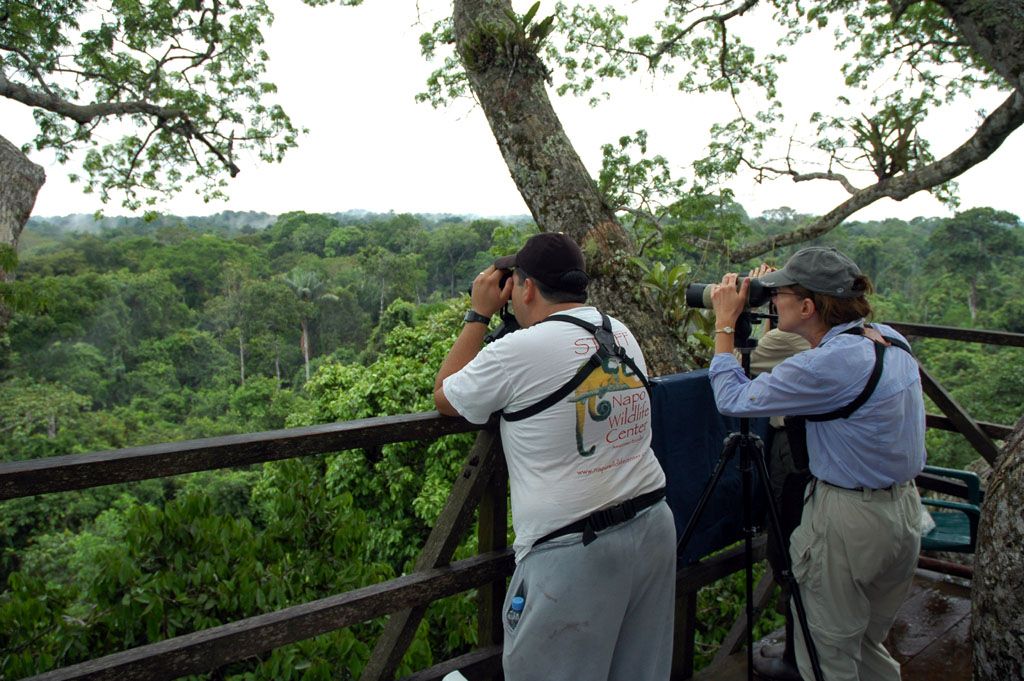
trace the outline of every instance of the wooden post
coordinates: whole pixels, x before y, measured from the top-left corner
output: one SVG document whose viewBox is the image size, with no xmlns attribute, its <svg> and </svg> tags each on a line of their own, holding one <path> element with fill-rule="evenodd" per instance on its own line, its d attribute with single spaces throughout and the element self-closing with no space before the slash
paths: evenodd
<svg viewBox="0 0 1024 681">
<path fill-rule="evenodd" d="M 745 612 L 736 620 L 727 634 L 713 660 L 712 665 L 719 663 L 742 648 L 747 636 L 748 625 Z M 776 588 L 771 568 L 767 567 L 762 577 L 754 589 L 753 598 L 753 613 L 754 621 L 749 626 L 754 626 L 761 613 L 767 606 Z"/>
<path fill-rule="evenodd" d="M 414 567 L 416 572 L 448 564 L 472 518 L 500 457 L 495 452 L 501 448 L 496 430 L 486 430 L 480 432 L 467 458 L 465 465 L 453 484 L 451 493 L 434 526 Z M 389 619 L 361 676 L 359 681 L 392 681 L 427 607 L 422 606 L 394 613 Z"/>
<path fill-rule="evenodd" d="M 927 372 L 923 366 L 919 366 L 923 390 L 953 423 L 957 429 L 989 464 L 994 466 L 1000 452 L 990 437 L 956 400 Z"/>
<path fill-rule="evenodd" d="M 491 479 L 485 490 L 479 506 L 478 539 L 478 553 L 484 553 L 507 548 L 508 520 L 508 478 L 499 438 L 495 438 L 495 464 Z M 478 590 L 477 622 L 478 628 L 477 647 L 502 646 L 503 640 L 502 609 L 506 593 L 506 578 L 482 585 Z M 503 674 L 500 665 L 498 671 L 490 677 L 490 681 L 503 681 Z"/>
<path fill-rule="evenodd" d="M 671 681 L 682 681 L 692 678 L 693 674 L 695 651 L 695 637 L 697 617 L 697 590 L 691 590 L 676 595 L 673 647 L 673 657 L 670 677 Z"/>
</svg>

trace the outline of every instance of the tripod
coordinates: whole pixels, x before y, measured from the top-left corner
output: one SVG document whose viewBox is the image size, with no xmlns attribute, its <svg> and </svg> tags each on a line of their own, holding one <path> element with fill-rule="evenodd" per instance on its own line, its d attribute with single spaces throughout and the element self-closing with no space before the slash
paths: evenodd
<svg viewBox="0 0 1024 681">
<path fill-rule="evenodd" d="M 770 521 L 769 534 L 783 558 L 786 567 L 781 576 L 789 587 L 816 681 L 824 681 L 816 649 L 811 637 L 803 602 L 781 534 L 780 515 L 772 495 L 764 452 L 764 444 L 760 437 L 750 433 L 749 417 L 740 417 L 740 432 L 730 433 L 724 441 L 722 452 L 677 545 L 677 551 L 686 547 L 696 529 L 697 524 L 727 465 L 737 452 L 740 454 L 738 467 L 741 474 L 743 505 L 747 639 L 747 679 L 753 681 L 753 636 L 754 624 L 753 601 L 753 551 L 752 542 L 755 532 L 752 515 L 753 491 L 753 466 L 757 465 L 758 475 L 766 496 Z M 741 351 L 743 372 L 750 379 L 750 354 L 757 342 L 749 338 L 752 320 L 772 318 L 768 315 L 746 311 L 738 318 L 735 331 L 736 347 Z"/>
</svg>

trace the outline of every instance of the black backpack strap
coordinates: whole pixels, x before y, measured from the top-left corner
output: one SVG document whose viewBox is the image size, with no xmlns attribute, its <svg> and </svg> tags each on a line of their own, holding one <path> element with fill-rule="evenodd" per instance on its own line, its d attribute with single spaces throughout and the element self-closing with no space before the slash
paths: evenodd
<svg viewBox="0 0 1024 681">
<path fill-rule="evenodd" d="M 873 369 L 863 390 L 853 401 L 846 405 L 826 414 L 805 416 L 806 421 L 820 422 L 842 418 L 848 418 L 868 400 L 876 388 L 881 377 L 884 361 L 884 354 L 887 347 L 885 344 L 876 342 L 865 336 L 863 327 L 855 327 L 842 332 L 847 334 L 865 337 L 873 343 L 875 354 L 875 360 Z M 909 346 L 904 342 L 892 336 L 883 336 L 884 339 L 892 345 L 912 354 Z"/>
<path fill-rule="evenodd" d="M 832 420 L 840 418 L 847 418 L 863 405 L 873 393 L 879 381 L 883 370 L 885 345 L 872 341 L 874 348 L 875 356 L 874 367 L 863 390 L 856 398 L 845 406 L 824 414 L 816 415 L 809 415 L 805 417 L 806 421 L 818 422 Z"/>
<path fill-rule="evenodd" d="M 610 357 L 615 357 L 626 364 L 641 381 L 651 397 L 652 391 L 650 383 L 631 358 L 626 354 L 624 349 L 616 344 L 612 332 L 610 318 L 601 312 L 601 325 L 597 326 L 574 316 L 557 314 L 550 316 L 540 322 L 559 321 L 571 323 L 586 330 L 594 336 L 598 343 L 598 349 L 568 382 L 551 394 L 530 406 L 514 412 L 502 412 L 501 416 L 507 421 L 519 421 L 539 413 L 559 402 L 570 394 Z"/>
<path fill-rule="evenodd" d="M 867 401 L 876 388 L 882 374 L 886 345 L 874 341 L 868 338 L 874 344 L 875 358 L 874 367 L 863 390 L 855 399 L 845 406 L 824 414 L 803 416 L 786 416 L 784 421 L 795 465 L 798 469 L 808 468 L 809 458 L 806 441 L 806 421 L 820 422 L 849 417 Z M 891 336 L 883 335 L 884 339 L 892 345 L 912 354 L 910 347 L 903 341 Z M 863 327 L 855 327 L 842 332 L 851 335 L 865 336 Z"/>
</svg>

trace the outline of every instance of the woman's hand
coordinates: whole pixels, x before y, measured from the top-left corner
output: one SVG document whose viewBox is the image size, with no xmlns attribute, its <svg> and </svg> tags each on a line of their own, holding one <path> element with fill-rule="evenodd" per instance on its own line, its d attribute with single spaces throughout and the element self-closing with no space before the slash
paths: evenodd
<svg viewBox="0 0 1024 681">
<path fill-rule="evenodd" d="M 759 278 L 764 276 L 764 275 L 777 270 L 777 268 L 766 263 L 762 263 L 761 265 L 750 270 L 749 275 L 750 278 Z M 765 318 L 764 323 L 763 332 L 766 333 L 772 329 L 772 323 L 770 318 Z M 770 312 L 775 312 L 774 308 L 769 308 Z"/>
<path fill-rule="evenodd" d="M 749 278 L 744 278 L 737 291 L 739 276 L 735 273 L 728 273 L 723 276 L 720 284 L 715 286 L 711 294 L 712 304 L 716 320 L 716 329 L 721 329 L 727 326 L 734 326 L 738 318 L 745 308 L 748 299 L 749 285 Z"/>
</svg>

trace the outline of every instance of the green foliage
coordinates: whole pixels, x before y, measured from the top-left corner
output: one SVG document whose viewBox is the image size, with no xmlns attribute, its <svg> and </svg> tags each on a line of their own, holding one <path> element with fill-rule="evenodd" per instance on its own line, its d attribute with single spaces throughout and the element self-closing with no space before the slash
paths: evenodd
<svg viewBox="0 0 1024 681">
<path fill-rule="evenodd" d="M 119 193 L 125 206 L 134 210 L 180 190 L 187 183 L 197 182 L 205 199 L 222 198 L 227 176 L 236 175 L 235 154 L 251 154 L 265 161 L 279 161 L 300 135 L 283 109 L 270 101 L 277 87 L 264 78 L 269 57 L 263 48 L 263 29 L 274 18 L 264 1 L 218 3 L 213 10 L 199 1 L 172 6 L 161 2 L 117 2 L 98 8 L 73 0 L 6 3 L 0 28 L 0 58 L 12 86 L 4 93 L 7 98 L 33 107 L 38 133 L 32 145 L 38 150 L 51 149 L 62 164 L 78 151 L 84 151 L 84 178 L 72 173 L 71 181 L 83 181 L 86 193 L 97 192 L 105 203 Z"/>
<path fill-rule="evenodd" d="M 689 345 L 688 349 L 691 356 L 703 358 L 706 362 L 714 347 L 714 318 L 703 310 L 686 306 L 685 295 L 691 268 L 687 265 L 679 265 L 669 268 L 659 261 L 648 267 L 644 262 L 637 262 L 644 272 L 643 284 L 653 294 L 657 308 L 662 311 L 662 321 L 670 327 L 681 330 Z"/>
</svg>

